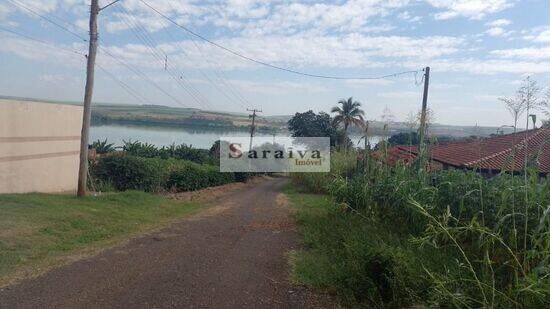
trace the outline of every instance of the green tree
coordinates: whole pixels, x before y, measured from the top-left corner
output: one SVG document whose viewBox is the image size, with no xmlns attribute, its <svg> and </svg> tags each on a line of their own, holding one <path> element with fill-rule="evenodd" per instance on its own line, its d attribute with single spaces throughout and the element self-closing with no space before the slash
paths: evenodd
<svg viewBox="0 0 550 309">
<path fill-rule="evenodd" d="M 329 114 L 322 112 L 317 114 L 310 110 L 303 113 L 296 113 L 288 122 L 288 129 L 293 137 L 330 137 L 330 142 L 332 147 L 336 146 L 336 144 L 346 145 L 352 142 L 348 139 L 344 139 L 344 134 L 332 125 L 332 120 Z"/>
<path fill-rule="evenodd" d="M 396 134 L 392 135 L 388 140 L 389 145 L 393 146 L 396 145 L 418 145 L 419 143 L 419 137 L 417 132 L 412 131 L 410 132 L 403 132 Z"/>
<path fill-rule="evenodd" d="M 336 114 L 333 119 L 333 125 L 336 127 L 343 125 L 344 129 L 344 133 L 347 139 L 347 131 L 349 127 L 354 125 L 358 127 L 363 127 L 364 121 L 364 111 L 360 109 L 361 103 L 357 101 L 353 101 L 352 97 L 346 99 L 348 100 L 343 99 L 338 102 L 341 106 L 336 106 L 331 109 L 331 112 Z"/>
</svg>

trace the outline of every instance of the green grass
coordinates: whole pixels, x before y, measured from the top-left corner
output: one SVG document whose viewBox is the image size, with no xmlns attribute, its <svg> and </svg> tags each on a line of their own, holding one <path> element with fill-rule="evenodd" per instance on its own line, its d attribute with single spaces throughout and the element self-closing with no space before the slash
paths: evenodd
<svg viewBox="0 0 550 309">
<path fill-rule="evenodd" d="M 304 244 L 304 249 L 291 254 L 292 280 L 298 284 L 302 284 L 334 294 L 345 307 L 377 307 L 382 306 L 401 307 L 419 304 L 430 288 L 422 265 L 429 265 L 431 269 L 443 270 L 445 261 L 450 257 L 449 252 L 427 248 L 421 249 L 410 242 L 409 236 L 398 233 L 392 228 L 377 223 L 354 213 L 344 211 L 337 206 L 325 195 L 299 193 L 296 189 L 288 187 L 286 192 L 296 211 L 295 216 Z"/>
<path fill-rule="evenodd" d="M 198 210 L 201 206 L 196 203 L 186 203 L 169 199 L 164 197 L 140 192 L 130 191 L 119 193 L 109 193 L 95 197 L 91 196 L 81 199 L 66 195 L 28 194 L 0 195 L 0 284 L 19 271 L 34 271 L 58 261 L 60 257 L 70 255 L 85 249 L 92 249 L 111 244 Z"/>
</svg>

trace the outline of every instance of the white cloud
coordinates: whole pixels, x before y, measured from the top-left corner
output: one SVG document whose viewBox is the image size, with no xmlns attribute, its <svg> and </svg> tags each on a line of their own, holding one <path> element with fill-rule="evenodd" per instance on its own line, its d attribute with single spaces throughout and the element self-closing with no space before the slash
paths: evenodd
<svg viewBox="0 0 550 309">
<path fill-rule="evenodd" d="M 540 32 L 537 36 L 534 37 L 533 41 L 537 42 L 548 43 L 550 42 L 550 29 Z"/>
<path fill-rule="evenodd" d="M 491 51 L 491 54 L 504 58 L 516 58 L 529 60 L 533 60 L 550 59 L 550 46 L 545 47 L 533 47 L 514 49 L 509 49 L 497 50 Z"/>
<path fill-rule="evenodd" d="M 127 30 L 142 27 L 149 32 L 155 32 L 165 28 L 170 24 L 166 20 L 161 17 L 157 15 L 140 15 L 121 13 L 116 12 L 112 16 L 117 18 L 115 19 L 108 19 L 105 26 L 108 32 L 115 32 Z"/>
<path fill-rule="evenodd" d="M 489 28 L 485 33 L 486 33 L 491 36 L 496 37 L 500 37 L 509 35 L 510 33 L 505 30 L 504 28 L 500 27 L 491 27 L 493 28 Z"/>
<path fill-rule="evenodd" d="M 369 36 L 358 33 L 345 36 L 313 36 L 302 35 L 284 36 L 240 37 L 219 39 L 214 41 L 244 55 L 280 66 L 301 69 L 307 67 L 338 68 L 354 68 L 361 67 L 375 68 L 394 65 L 404 59 L 420 62 L 439 57 L 456 53 L 465 41 L 461 38 L 439 36 L 415 38 L 400 36 Z M 258 68 L 258 65 L 244 60 L 219 49 L 205 42 L 198 42 L 187 40 L 164 43 L 156 47 L 168 54 L 170 63 L 178 68 L 212 68 L 217 66 L 213 62 L 220 63 L 223 70 L 229 70 L 237 68 Z M 158 67 L 160 62 L 151 56 L 151 52 L 145 45 L 137 44 L 131 44 L 120 46 L 103 46 L 111 52 L 130 61 L 134 64 L 146 67 Z"/>
<path fill-rule="evenodd" d="M 399 91 L 397 92 L 386 92 L 378 93 L 377 96 L 379 97 L 393 99 L 404 101 L 403 100 L 413 101 L 419 98 L 422 94 L 420 91 Z"/>
<path fill-rule="evenodd" d="M 35 61 L 73 67 L 81 66 L 84 62 L 84 57 L 67 51 L 67 49 L 72 50 L 77 50 L 82 51 L 81 46 L 64 45 L 52 43 L 47 45 L 26 39 L 22 39 L 0 31 L 0 40 L 3 42 L 0 45 L 0 53 L 6 53 L 16 55 L 25 59 Z"/>
<path fill-rule="evenodd" d="M 12 9 L 6 5 L 0 3 L 0 21 L 3 21 L 7 19 L 9 15 L 12 11 Z"/>
<path fill-rule="evenodd" d="M 246 93 L 270 95 L 271 96 L 287 95 L 290 93 L 323 93 L 328 91 L 328 87 L 312 83 L 283 81 L 261 82 L 246 80 L 228 80 L 227 82 Z"/>
<path fill-rule="evenodd" d="M 484 24 L 490 28 L 485 32 L 485 33 L 491 36 L 496 37 L 506 37 L 510 36 L 513 32 L 514 31 L 508 31 L 504 28 L 512 23 L 510 20 L 506 19 L 498 19 Z"/>
<path fill-rule="evenodd" d="M 370 80 L 346 80 L 345 83 L 352 87 L 363 87 L 372 85 L 379 86 L 385 86 L 390 85 L 394 83 L 394 81 L 389 79 L 374 79 Z"/>
<path fill-rule="evenodd" d="M 490 59 L 486 60 L 480 59 L 439 59 L 430 62 L 430 65 L 434 71 L 445 72 L 466 73 L 482 75 L 486 75 L 502 73 L 524 74 L 527 73 L 550 73 L 550 61 L 515 60 L 503 59 Z M 417 63 L 408 63 L 408 67 L 413 68 L 417 67 Z"/>
<path fill-rule="evenodd" d="M 58 1 L 56 0 L 18 0 L 19 3 L 24 7 L 26 7 L 41 14 L 44 13 L 49 13 L 53 12 L 57 9 L 58 5 Z M 35 17 L 37 17 L 28 11 L 28 10 L 21 8 L 20 11 L 31 16 Z"/>
<path fill-rule="evenodd" d="M 148 2 L 151 6 L 169 16 L 188 25 L 191 24 L 203 26 L 208 24 L 233 30 L 238 30 L 249 35 L 284 34 L 291 34 L 302 31 L 306 28 L 313 28 L 320 32 L 330 30 L 339 32 L 360 31 L 379 31 L 386 30 L 392 26 L 372 24 L 372 18 L 385 16 L 392 11 L 409 5 L 410 0 L 351 0 L 334 3 L 324 3 L 308 1 L 304 2 L 276 0 L 270 1 L 248 0 L 229 0 L 222 2 L 189 0 L 185 1 L 171 0 L 158 0 Z M 126 0 L 121 5 L 124 9 L 134 14 L 145 16 L 151 16 L 151 9 L 146 6 L 138 0 Z M 123 16 L 115 16 L 113 31 L 128 28 L 118 24 Z M 417 16 L 410 19 L 417 20 Z M 158 25 L 155 29 L 163 27 Z"/>
<path fill-rule="evenodd" d="M 416 16 L 412 15 L 409 11 L 405 11 L 398 14 L 397 17 L 402 20 L 407 21 L 412 23 L 420 21 L 423 18 L 420 16 Z"/>
<path fill-rule="evenodd" d="M 511 0 L 425 0 L 434 7 L 443 10 L 434 15 L 435 18 L 440 20 L 449 19 L 461 16 L 473 19 L 483 19 L 486 15 L 498 12 L 510 7 L 514 5 Z"/>
<path fill-rule="evenodd" d="M 506 19 L 498 19 L 491 22 L 484 24 L 490 27 L 502 27 L 510 25 L 512 23 L 510 20 Z"/>
</svg>

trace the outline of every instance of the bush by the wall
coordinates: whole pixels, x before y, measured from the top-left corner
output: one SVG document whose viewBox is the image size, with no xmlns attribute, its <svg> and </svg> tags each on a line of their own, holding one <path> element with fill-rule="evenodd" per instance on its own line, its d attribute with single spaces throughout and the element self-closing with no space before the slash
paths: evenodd
<svg viewBox="0 0 550 309">
<path fill-rule="evenodd" d="M 218 186 L 236 181 L 234 173 L 223 173 L 219 172 L 218 167 L 210 165 L 202 165 L 183 160 L 173 159 L 145 158 L 122 154 L 110 156 L 101 158 L 91 166 L 92 185 L 96 188 L 100 188 L 111 187 L 119 191 L 130 190 L 138 190 L 151 192 L 168 191 L 173 191 L 177 192 L 186 191 L 191 191 L 213 186 Z"/>
<path fill-rule="evenodd" d="M 153 192 L 162 190 L 165 184 L 168 162 L 164 162 L 159 159 L 149 159 L 131 156 L 111 156 L 102 158 L 92 165 L 91 171 L 91 175 L 94 180 L 101 184 L 109 184 L 117 190 L 123 191 L 126 190 L 139 190 Z"/>
<path fill-rule="evenodd" d="M 167 184 L 167 188 L 171 191 L 191 191 L 213 186 L 223 185 L 235 181 L 235 179 L 232 173 L 220 173 L 215 166 L 202 166 L 191 162 L 187 162 L 171 172 L 168 177 Z"/>
<path fill-rule="evenodd" d="M 171 158 L 190 161 L 203 164 L 204 163 L 210 163 L 214 161 L 214 159 L 210 157 L 209 150 L 203 149 L 196 149 L 189 145 L 185 144 L 165 146 L 158 148 L 154 145 L 137 141 L 124 141 L 123 149 L 127 154 L 140 157 L 149 158 L 158 158 L 167 159 Z"/>
</svg>

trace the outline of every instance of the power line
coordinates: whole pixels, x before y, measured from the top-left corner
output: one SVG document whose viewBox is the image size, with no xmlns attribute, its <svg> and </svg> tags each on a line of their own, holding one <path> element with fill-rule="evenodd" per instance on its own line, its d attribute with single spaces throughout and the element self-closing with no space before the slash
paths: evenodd
<svg viewBox="0 0 550 309">
<path fill-rule="evenodd" d="M 200 54 L 204 58 L 211 64 L 213 65 L 214 77 L 217 77 L 222 86 L 226 88 L 232 96 L 229 102 L 232 102 L 236 97 L 235 103 L 244 109 L 248 108 L 245 105 L 251 106 L 251 104 L 244 96 L 239 93 L 239 89 L 229 84 L 222 75 L 219 71 L 220 66 L 217 62 L 213 61 L 207 56 L 205 54 L 196 42 L 195 40 L 190 40 L 196 49 Z M 204 76 L 221 92 L 227 97 L 226 91 L 222 91 L 222 87 L 218 87 L 217 83 L 209 78 L 207 72 L 199 67 L 198 69 L 201 73 Z M 182 47 L 182 51 L 188 60 L 192 61 L 191 57 L 186 52 L 182 42 L 177 43 Z M 178 41 L 170 34 L 170 28 L 166 28 L 166 32 L 173 41 Z M 170 9 L 175 10 L 174 6 L 170 3 L 168 3 Z"/>
<path fill-rule="evenodd" d="M 371 80 L 384 79 L 412 73 L 418 73 L 418 70 L 412 70 L 372 77 L 352 77 L 334 76 L 314 74 L 302 72 L 287 68 L 282 67 L 275 65 L 249 57 L 217 43 L 199 34 L 180 24 L 173 19 L 158 10 L 145 1 L 143 0 L 138 0 L 141 2 L 159 15 L 167 20 L 171 23 L 196 37 L 213 45 L 225 51 L 243 59 L 268 67 L 290 73 L 305 76 L 324 79 L 347 80 Z"/>
<path fill-rule="evenodd" d="M 103 67 L 100 64 L 96 63 L 95 65 L 116 82 L 126 91 L 132 96 L 142 103 L 147 105 L 147 100 L 142 96 L 136 92 L 127 84 L 108 71 Z"/>
<path fill-rule="evenodd" d="M 235 100 L 235 97 L 229 96 L 227 92 L 223 90 L 224 89 L 217 84 L 212 78 L 210 78 L 206 72 L 200 68 L 198 68 L 198 69 L 202 76 L 204 76 L 210 84 L 224 96 L 228 99 L 228 102 L 232 103 L 236 103 L 241 107 L 246 109 L 246 107 Z M 178 41 L 178 45 L 183 49 L 181 51 L 185 57 L 189 60 L 191 60 L 191 58 L 184 49 L 183 47 L 184 47 L 182 43 Z M 165 32 L 169 35 L 172 40 L 176 41 L 169 31 Z"/>
<path fill-rule="evenodd" d="M 0 25 L 0 30 L 6 32 L 10 33 L 14 35 L 22 37 L 26 39 L 40 43 L 47 45 L 52 48 L 58 49 L 67 52 L 77 54 L 81 56 L 86 56 L 85 53 L 71 49 L 54 45 L 50 42 L 43 40 L 35 38 L 29 36 L 15 31 L 10 29 L 5 28 L 1 26 Z"/>
<path fill-rule="evenodd" d="M 60 50 L 69 53 L 78 55 L 83 57 L 87 57 L 85 53 L 75 50 L 58 46 L 50 42 L 29 36 L 22 33 L 11 30 L 0 26 L 0 30 L 23 38 L 43 44 L 51 48 Z M 129 94 L 143 103 L 146 104 L 147 102 L 142 95 L 141 95 L 127 84 L 121 80 L 116 77 L 116 76 L 100 65 L 96 64 L 105 74 L 117 83 Z"/>
<path fill-rule="evenodd" d="M 132 18 L 132 21 L 135 27 L 141 30 L 143 33 L 136 31 L 125 19 L 121 19 L 129 28 L 133 32 L 136 37 L 144 43 L 154 57 L 156 57 L 160 61 L 164 61 L 166 54 L 164 51 L 160 50 L 161 55 L 156 51 L 160 49 L 158 49 L 154 46 L 155 44 L 153 39 L 147 35 L 147 31 L 141 26 L 139 24 L 124 8 L 120 8 L 125 11 L 128 19 Z M 178 76 L 172 70 L 167 68 L 166 70 L 171 78 L 185 90 L 190 96 L 193 99 L 198 103 L 198 106 L 205 105 L 210 106 L 206 98 L 203 98 L 199 91 L 191 85 L 183 75 L 183 72 L 178 79 Z"/>
<path fill-rule="evenodd" d="M 180 105 L 187 107 L 189 107 L 182 103 L 176 98 L 172 95 L 166 91 L 150 78 L 142 71 L 137 68 L 134 68 L 120 59 L 119 59 L 107 50 L 103 48 L 100 47 L 100 51 L 104 52 L 113 59 L 119 63 L 127 68 L 135 74 L 142 77 L 148 82 L 154 86 L 158 90 L 167 96 L 175 102 Z"/>
<path fill-rule="evenodd" d="M 86 42 L 87 40 L 86 38 L 64 26 L 41 14 L 19 2 L 15 0 L 7 0 L 16 6 L 20 8 L 22 8 L 43 19 L 63 30 L 71 34 L 81 40 Z"/>
<path fill-rule="evenodd" d="M 54 25 L 76 37 L 84 41 L 87 41 L 87 39 L 77 33 L 74 32 L 62 25 L 26 6 L 21 4 L 15 0 L 8 0 L 13 4 L 28 11 L 46 21 Z M 100 47 L 100 51 L 101 50 L 105 51 L 105 53 L 116 61 L 122 64 L 130 69 L 130 70 L 139 75 L 136 71 L 146 78 L 148 82 L 152 84 L 160 91 L 169 97 L 173 100 L 178 104 L 183 106 L 188 107 L 182 103 L 176 98 L 167 92 L 158 85 L 153 81 L 147 77 L 144 73 L 137 69 L 132 69 L 129 65 L 118 59 L 113 55 L 106 50 Z M 61 20 L 67 24 L 71 24 L 66 21 L 56 16 L 57 19 Z M 32 39 L 39 42 L 41 41 L 37 39 Z M 24 37 L 26 36 L 20 35 Z M 14 33 L 13 31 L 10 32 Z"/>
</svg>

